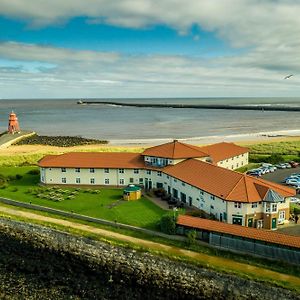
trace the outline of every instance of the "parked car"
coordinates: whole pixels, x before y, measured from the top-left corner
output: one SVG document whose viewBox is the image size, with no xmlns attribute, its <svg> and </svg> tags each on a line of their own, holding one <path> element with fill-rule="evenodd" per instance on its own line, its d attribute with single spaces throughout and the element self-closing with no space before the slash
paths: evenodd
<svg viewBox="0 0 300 300">
<path fill-rule="evenodd" d="M 284 163 L 284 164 L 286 167 L 287 168 L 292 168 L 292 166 L 288 163 Z"/>
<path fill-rule="evenodd" d="M 290 199 L 290 203 L 300 203 L 300 199 L 295 197 L 291 197 Z"/>
<path fill-rule="evenodd" d="M 299 163 L 294 161 L 290 161 L 289 163 L 293 169 L 294 168 L 295 168 L 299 166 Z"/>
<path fill-rule="evenodd" d="M 288 167 L 283 163 L 279 164 L 278 164 L 275 166 L 279 169 L 285 169 Z"/>
<path fill-rule="evenodd" d="M 285 181 L 287 182 L 284 182 L 288 185 L 299 184 L 300 186 L 300 179 L 296 178 L 292 178 Z"/>
<path fill-rule="evenodd" d="M 273 167 L 273 165 L 269 163 L 262 163 L 261 167 Z"/>
</svg>

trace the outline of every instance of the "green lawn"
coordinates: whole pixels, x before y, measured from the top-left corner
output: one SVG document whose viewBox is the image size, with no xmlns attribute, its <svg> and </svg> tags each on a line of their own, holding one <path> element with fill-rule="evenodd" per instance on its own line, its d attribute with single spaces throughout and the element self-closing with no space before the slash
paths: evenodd
<svg viewBox="0 0 300 300">
<path fill-rule="evenodd" d="M 147 199 L 142 197 L 140 200 L 127 202 L 122 200 L 122 189 L 116 189 L 100 188 L 98 195 L 89 189 L 79 189 L 60 187 L 60 189 L 51 189 L 44 187 L 38 187 L 39 180 L 39 176 L 28 174 L 29 170 L 37 169 L 37 167 L 29 167 L 0 167 L 0 174 L 6 177 L 10 176 L 23 175 L 21 179 L 16 179 L 10 180 L 5 188 L 0 188 L 0 196 L 20 201 L 49 207 L 62 210 L 69 211 L 80 214 L 95 217 L 146 228 L 155 229 L 158 222 L 165 211 L 160 208 Z M 52 192 L 54 194 L 62 190 L 62 194 L 65 200 L 59 201 L 55 201 L 42 198 L 30 192 L 37 190 L 38 195 L 44 194 L 48 195 Z M 73 199 L 66 199 L 71 192 L 76 193 Z"/>
</svg>

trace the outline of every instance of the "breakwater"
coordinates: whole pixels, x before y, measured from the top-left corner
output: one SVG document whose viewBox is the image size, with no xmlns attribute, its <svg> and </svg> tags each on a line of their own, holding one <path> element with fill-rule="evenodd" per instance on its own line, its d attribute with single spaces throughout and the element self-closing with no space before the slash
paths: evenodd
<svg viewBox="0 0 300 300">
<path fill-rule="evenodd" d="M 241 105 L 233 104 L 235 105 L 217 104 L 183 104 L 161 103 L 160 104 L 154 103 L 138 103 L 122 102 L 100 101 L 81 101 L 77 104 L 84 105 L 109 105 L 129 107 L 137 107 L 160 108 L 179 108 L 183 109 L 184 108 L 205 109 L 228 110 L 242 110 L 265 111 L 286 111 L 295 112 L 300 111 L 300 106 L 296 106 L 274 105 Z"/>
<path fill-rule="evenodd" d="M 300 299 L 299 295 L 294 292 L 266 284 L 244 279 L 234 275 L 222 274 L 212 270 L 170 260 L 147 253 L 143 253 L 127 248 L 114 246 L 110 244 L 72 235 L 41 226 L 0 218 L 0 298 L 5 299 L 146 299 L 269 299 Z"/>
</svg>

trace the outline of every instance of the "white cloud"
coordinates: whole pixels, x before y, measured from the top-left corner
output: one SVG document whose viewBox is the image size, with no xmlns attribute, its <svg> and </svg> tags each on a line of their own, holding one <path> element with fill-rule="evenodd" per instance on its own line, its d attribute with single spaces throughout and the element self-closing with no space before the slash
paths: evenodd
<svg viewBox="0 0 300 300">
<path fill-rule="evenodd" d="M 254 64 L 258 54 L 246 54 L 242 57 L 229 57 L 205 59 L 201 58 L 164 55 L 148 55 L 134 56 L 105 53 L 93 51 L 90 56 L 86 51 L 71 51 L 66 49 L 14 43 L 2 43 L 0 47 L 0 55 L 10 60 L 18 59 L 18 67 L 8 68 L 8 62 L 2 69 L 0 66 L 1 91 L 0 98 L 25 97 L 35 98 L 40 97 L 142 97 L 217 96 L 254 96 L 263 95 L 268 96 L 295 95 L 300 92 L 300 79 L 296 76 L 289 80 L 283 80 L 282 73 L 275 71 L 271 68 L 262 68 Z M 51 65 L 51 68 L 29 68 L 30 61 L 38 67 L 37 61 Z"/>
<path fill-rule="evenodd" d="M 9 69 L 0 69 L 1 75 L 11 86 L 16 82 L 45 83 L 46 89 L 58 90 L 72 93 L 71 87 L 83 93 L 91 89 L 94 97 L 99 94 L 106 96 L 139 96 L 143 95 L 158 96 L 172 96 L 265 95 L 297 95 L 300 91 L 300 38 L 300 2 L 291 0 L 225 0 L 191 0 L 187 1 L 177 0 L 124 0 L 120 1 L 102 0 L 0 0 L 0 15 L 24 19 L 32 26 L 43 26 L 65 22 L 76 16 L 86 16 L 90 23 L 103 23 L 134 28 L 142 28 L 158 24 L 164 24 L 177 30 L 180 35 L 189 32 L 191 26 L 198 25 L 204 30 L 214 32 L 217 36 L 230 43 L 232 47 L 243 49 L 230 57 L 220 57 L 208 59 L 173 56 L 168 55 L 131 56 L 93 51 L 83 51 L 11 42 L 0 43 L 0 56 L 8 60 L 34 62 L 53 65 L 52 68 L 37 68 L 35 73 L 24 67 L 22 72 L 22 65 Z M 296 74 L 291 80 L 281 80 L 288 73 Z M 201 34 L 196 33 L 193 38 L 201 41 Z M 9 89 L 5 90 L 0 89 L 9 96 Z M 116 90 L 115 86 L 123 86 Z M 40 78 L 38 82 L 34 78 Z"/>
</svg>

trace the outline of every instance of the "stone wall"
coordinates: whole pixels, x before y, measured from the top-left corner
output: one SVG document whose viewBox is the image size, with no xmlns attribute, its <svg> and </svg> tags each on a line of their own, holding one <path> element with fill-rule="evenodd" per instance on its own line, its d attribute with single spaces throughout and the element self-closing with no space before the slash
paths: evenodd
<svg viewBox="0 0 300 300">
<path fill-rule="evenodd" d="M 287 290 L 230 275 L 222 274 L 209 270 L 155 256 L 148 253 L 143 253 L 130 249 L 113 246 L 109 244 L 75 236 L 40 226 L 0 218 L 0 299 L 11 299 L 145 299 L 270 299 L 300 299 L 299 295 Z"/>
</svg>

